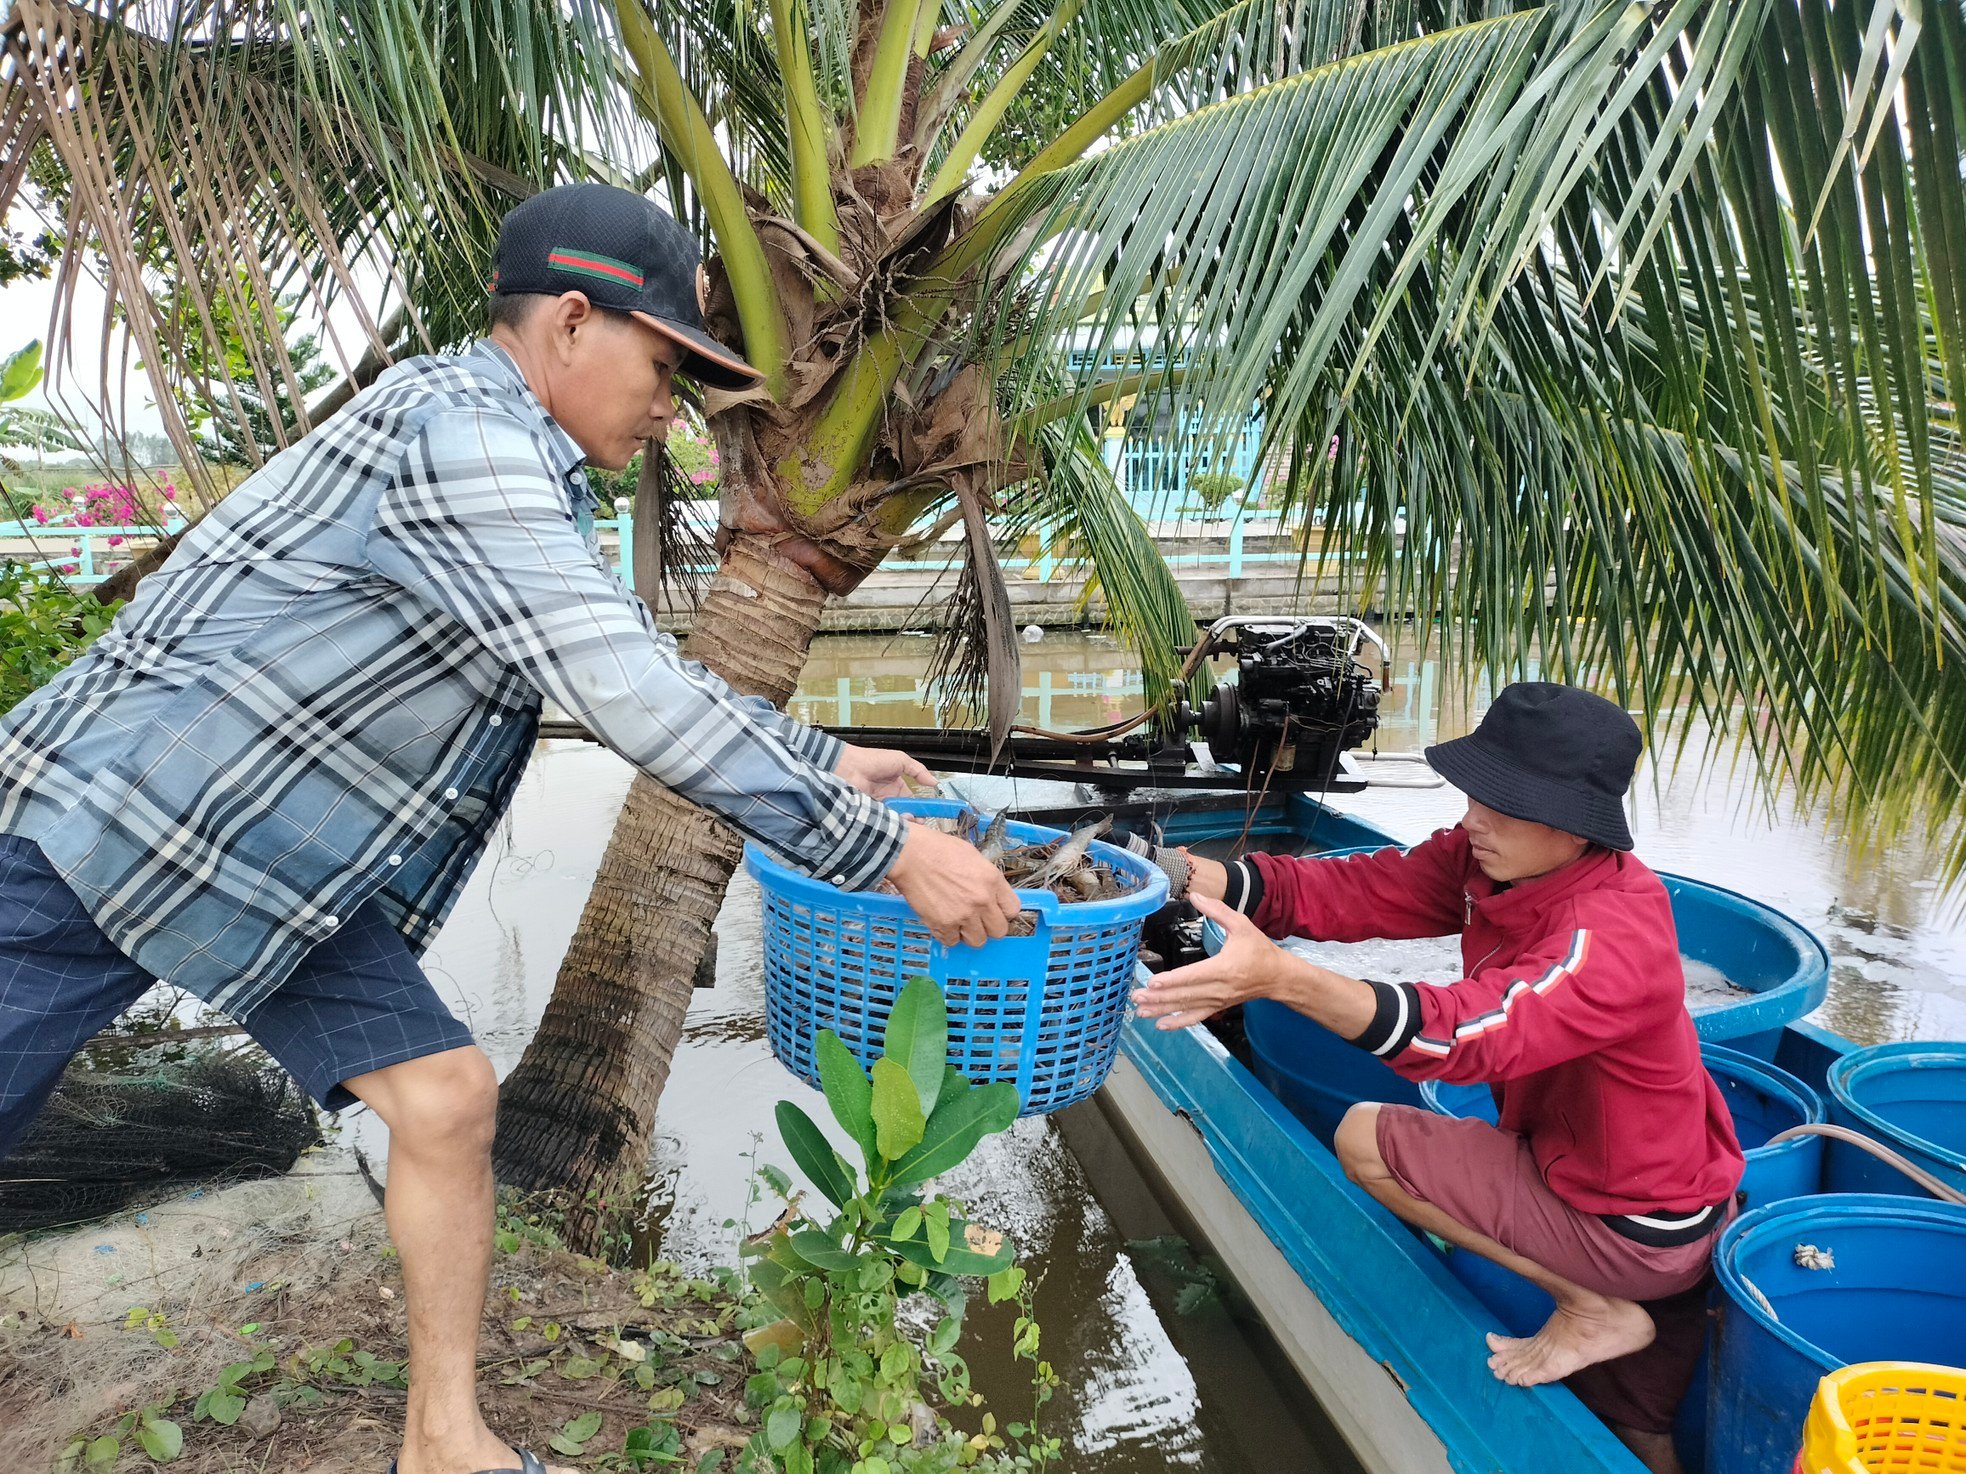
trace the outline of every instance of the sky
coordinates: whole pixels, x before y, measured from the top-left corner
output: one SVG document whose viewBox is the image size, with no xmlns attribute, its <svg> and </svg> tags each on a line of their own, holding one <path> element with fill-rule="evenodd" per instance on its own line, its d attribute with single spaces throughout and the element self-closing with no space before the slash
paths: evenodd
<svg viewBox="0 0 1966 1474">
<path fill-rule="evenodd" d="M 67 385 L 59 400 L 49 397 L 47 383 L 21 403 L 60 412 L 90 432 L 100 429 L 100 421 L 90 404 L 97 390 L 101 366 L 99 327 L 103 309 L 103 293 L 92 281 L 78 288 L 72 318 L 79 331 L 70 334 L 70 360 L 63 375 Z M 17 281 L 0 290 L 0 358 L 36 339 L 46 341 L 55 294 L 53 281 Z M 130 371 L 123 383 L 129 430 L 153 434 L 164 432 L 147 377 L 139 370 Z M 44 351 L 44 364 L 53 356 Z"/>
</svg>

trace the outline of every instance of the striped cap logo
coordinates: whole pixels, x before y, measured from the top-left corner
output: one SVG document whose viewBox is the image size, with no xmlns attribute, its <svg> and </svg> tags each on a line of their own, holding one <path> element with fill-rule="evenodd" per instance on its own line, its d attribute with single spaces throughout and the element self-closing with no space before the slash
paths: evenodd
<svg viewBox="0 0 1966 1474">
<path fill-rule="evenodd" d="M 644 275 L 626 262 L 595 253 L 562 247 L 548 253 L 547 264 L 552 268 L 581 274 L 607 281 L 618 282 L 639 289 L 644 285 Z"/>
</svg>

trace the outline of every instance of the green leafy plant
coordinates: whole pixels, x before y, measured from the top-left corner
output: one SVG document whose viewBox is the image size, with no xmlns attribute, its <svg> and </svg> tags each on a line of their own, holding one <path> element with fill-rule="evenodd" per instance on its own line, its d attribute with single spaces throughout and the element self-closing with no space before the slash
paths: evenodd
<svg viewBox="0 0 1966 1474">
<path fill-rule="evenodd" d="M 344 1338 L 331 1346 L 310 1348 L 300 1353 L 296 1359 L 295 1380 L 305 1379 L 323 1382 L 336 1382 L 352 1387 L 379 1385 L 402 1389 L 407 1387 L 404 1362 L 384 1360 L 365 1350 L 357 1349 L 351 1338 Z"/>
<path fill-rule="evenodd" d="M 145 1329 L 149 1331 L 158 1345 L 165 1350 L 173 1349 L 180 1343 L 176 1333 L 169 1325 L 167 1317 L 161 1312 L 151 1310 L 146 1307 L 130 1307 L 123 1326 L 127 1330 Z"/>
<path fill-rule="evenodd" d="M 90 1438 L 75 1438 L 56 1460 L 56 1474 L 73 1474 L 77 1471 L 105 1471 L 114 1469 L 123 1451 L 123 1440 L 134 1435 L 138 1448 L 157 1465 L 173 1462 L 183 1453 L 183 1434 L 179 1425 L 163 1415 L 176 1399 L 172 1396 L 125 1414 L 116 1422 L 113 1432 Z"/>
<path fill-rule="evenodd" d="M 679 418 L 671 424 L 663 449 L 675 474 L 668 483 L 672 492 L 701 500 L 715 500 L 719 494 L 720 460 L 714 441 L 688 418 Z M 643 453 L 637 453 L 619 472 L 590 467 L 587 473 L 590 485 L 605 508 L 611 508 L 614 502 L 633 499 L 642 469 Z"/>
<path fill-rule="evenodd" d="M 773 1229 L 745 1245 L 753 1287 L 783 1319 L 746 1336 L 759 1369 L 744 1389 L 762 1424 L 736 1467 L 810 1474 L 924 1474 L 1004 1459 L 993 1430 L 965 1435 L 929 1406 L 931 1395 L 952 1406 L 972 1404 L 968 1365 L 957 1351 L 966 1303 L 966 1278 L 986 1278 L 993 1300 L 1021 1294 L 1023 1279 L 1006 1236 L 964 1219 L 960 1205 L 926 1189 L 931 1180 L 964 1162 L 984 1137 L 1008 1129 L 1019 1111 L 1017 1091 L 1006 1083 L 975 1085 L 947 1063 L 947 1018 L 941 990 L 927 977 L 906 985 L 889 1018 L 883 1053 L 866 1071 L 831 1030 L 815 1041 L 822 1088 L 834 1118 L 860 1150 L 861 1163 L 849 1162 L 799 1106 L 782 1101 L 775 1112 L 785 1147 L 827 1205 L 814 1210 L 782 1171 L 766 1166 L 761 1175 L 789 1206 Z M 1028 1424 L 1008 1467 L 1040 1467 L 1057 1447 Z M 919 1340 L 905 1330 L 901 1301 L 925 1296 L 935 1318 Z M 1015 1332 L 1018 1354 L 1035 1358 L 1039 1333 L 1026 1305 Z"/>
<path fill-rule="evenodd" d="M 300 294 L 264 294 L 247 271 L 239 270 L 227 289 L 214 291 L 209 277 L 194 284 L 171 272 L 160 273 L 165 287 L 156 298 L 174 342 L 181 343 L 190 383 L 225 387 L 185 395 L 182 404 L 188 426 L 200 437 L 202 454 L 217 464 L 256 465 L 275 454 L 295 435 L 304 396 L 334 378 L 334 370 L 323 359 L 319 332 L 296 331 L 304 300 Z M 274 322 L 284 343 L 285 372 L 264 377 L 255 372 L 255 356 L 267 362 L 265 341 Z M 222 343 L 222 352 L 213 352 L 201 328 L 209 327 Z"/>
<path fill-rule="evenodd" d="M 1244 486 L 1244 478 L 1225 472 L 1210 472 L 1191 476 L 1188 486 L 1198 499 L 1204 512 L 1211 517 L 1219 515 L 1224 507 Z"/>
<path fill-rule="evenodd" d="M 569 1419 L 550 1438 L 549 1447 L 555 1452 L 572 1457 L 581 1455 L 585 1450 L 585 1446 L 600 1430 L 604 1418 L 598 1411 L 590 1410 Z"/>
<path fill-rule="evenodd" d="M 252 1358 L 231 1363 L 222 1370 L 216 1384 L 201 1394 L 194 1405 L 192 1416 L 194 1421 L 210 1420 L 224 1426 L 232 1426 L 244 1410 L 249 1399 L 243 1385 L 247 1379 L 272 1371 L 276 1359 L 271 1351 L 262 1351 Z"/>
<path fill-rule="evenodd" d="M 42 576 L 21 564 L 0 560 L 0 713 L 4 713 L 48 681 L 110 626 L 117 606 L 103 604 L 90 593 L 71 589 L 57 579 Z"/>
<path fill-rule="evenodd" d="M 44 376 L 42 363 L 43 349 L 39 340 L 34 340 L 0 361 L 0 447 L 23 447 L 36 450 L 77 450 L 82 448 L 59 418 L 50 412 L 16 404 L 40 385 Z"/>
<path fill-rule="evenodd" d="M 681 1433 L 675 1422 L 657 1419 L 647 1424 L 628 1430 L 622 1453 L 602 1455 L 598 1462 L 601 1467 L 640 1470 L 655 1465 L 681 1464 L 686 1458 Z"/>
</svg>

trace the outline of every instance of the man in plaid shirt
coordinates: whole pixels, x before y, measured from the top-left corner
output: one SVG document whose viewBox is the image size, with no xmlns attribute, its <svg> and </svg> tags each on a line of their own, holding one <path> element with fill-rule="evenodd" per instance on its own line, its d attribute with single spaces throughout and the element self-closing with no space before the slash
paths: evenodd
<svg viewBox="0 0 1966 1474">
<path fill-rule="evenodd" d="M 907 756 L 839 743 L 685 661 L 599 554 L 583 462 L 617 469 L 672 421 L 672 373 L 739 388 L 757 374 L 703 331 L 695 297 L 696 249 L 684 230 L 643 198 L 605 185 L 551 189 L 513 210 L 501 231 L 489 337 L 460 357 L 406 361 L 232 493 L 193 529 L 94 647 L 0 722 L 0 1159 L 18 1141 L 79 1046 L 158 980 L 185 989 L 237 1018 L 327 1108 L 365 1101 L 392 1131 L 387 1219 L 403 1265 L 412 1369 L 400 1474 L 545 1468 L 489 1431 L 475 1406 L 475 1348 L 490 1259 L 495 1075 L 416 965 L 512 798 L 547 696 L 640 769 L 812 872 L 851 888 L 891 880 L 944 942 L 1002 936 L 1019 903 L 1000 875 L 963 841 L 903 822 L 876 800 L 932 776 Z"/>
</svg>

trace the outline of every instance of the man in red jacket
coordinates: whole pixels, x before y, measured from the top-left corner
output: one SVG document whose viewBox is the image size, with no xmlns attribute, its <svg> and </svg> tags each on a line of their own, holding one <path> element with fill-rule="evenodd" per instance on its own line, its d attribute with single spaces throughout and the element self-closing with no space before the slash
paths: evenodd
<svg viewBox="0 0 1966 1474">
<path fill-rule="evenodd" d="M 1228 866 L 1191 856 L 1190 898 L 1227 936 L 1218 956 L 1159 975 L 1135 999 L 1162 1028 L 1183 1028 L 1249 998 L 1275 998 L 1377 1055 L 1404 1077 L 1491 1085 L 1501 1126 L 1377 1102 L 1354 1105 L 1337 1129 L 1335 1151 L 1351 1178 L 1403 1220 L 1513 1270 L 1551 1293 L 1557 1309 L 1533 1338 L 1487 1337 L 1493 1374 L 1518 1386 L 1565 1380 L 1653 1470 L 1676 1471 L 1669 1433 L 1704 1339 L 1704 1288 L 1714 1239 L 1729 1217 L 1744 1164 L 1726 1105 L 1699 1058 L 1667 892 L 1634 855 L 1622 805 L 1642 743 L 1634 722 L 1616 705 L 1577 688 L 1519 682 L 1501 692 L 1474 734 L 1427 749 L 1428 763 L 1469 797 L 1465 818 L 1411 849 L 1320 861 L 1256 854 Z M 1271 936 L 1338 941 L 1461 935 L 1464 977 L 1443 984 L 1363 981 L 1342 976 L 1272 944 Z"/>
</svg>

